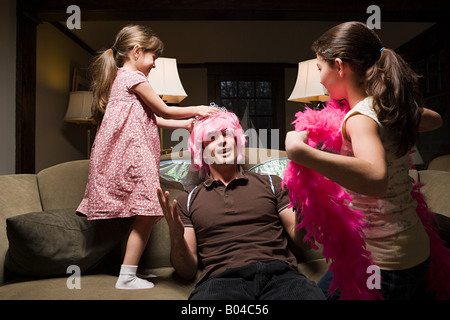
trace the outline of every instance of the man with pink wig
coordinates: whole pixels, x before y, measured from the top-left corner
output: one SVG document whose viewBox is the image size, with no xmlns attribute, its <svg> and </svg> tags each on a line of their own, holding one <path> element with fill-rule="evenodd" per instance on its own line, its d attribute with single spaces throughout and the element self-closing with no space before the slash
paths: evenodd
<svg viewBox="0 0 450 320">
<path fill-rule="evenodd" d="M 280 177 L 272 175 L 265 175 L 244 171 L 239 164 L 244 162 L 244 150 L 246 138 L 235 114 L 222 108 L 218 114 L 196 121 L 189 142 L 189 148 L 193 158 L 193 166 L 205 180 L 198 185 L 190 188 L 170 204 L 169 193 L 158 189 L 158 197 L 168 224 L 171 241 L 171 262 L 177 273 L 184 279 L 194 279 L 200 266 L 203 270 L 189 299 L 212 300 L 265 300 L 325 299 L 324 295 L 315 283 L 298 272 L 296 258 L 288 246 L 289 239 L 298 246 L 304 245 L 302 241 L 304 234 L 302 230 L 297 231 L 295 227 L 298 222 L 294 211 L 289 206 L 288 192 L 282 188 Z"/>
</svg>

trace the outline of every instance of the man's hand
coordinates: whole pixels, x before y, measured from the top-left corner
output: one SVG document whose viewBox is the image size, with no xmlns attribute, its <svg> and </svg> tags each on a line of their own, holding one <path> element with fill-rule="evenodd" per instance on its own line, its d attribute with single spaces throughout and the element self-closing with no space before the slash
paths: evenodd
<svg viewBox="0 0 450 320">
<path fill-rule="evenodd" d="M 164 194 L 161 188 L 157 188 L 157 195 L 164 214 L 166 220 L 168 224 L 171 238 L 175 237 L 175 238 L 179 239 L 183 238 L 184 234 L 184 226 L 178 213 L 177 208 L 177 201 L 175 200 L 173 201 L 173 205 L 171 205 L 170 200 L 170 194 L 167 190 Z"/>
<path fill-rule="evenodd" d="M 195 232 L 193 228 L 185 228 L 178 213 L 176 200 L 173 201 L 173 204 L 170 203 L 170 193 L 167 191 L 163 194 L 162 188 L 157 188 L 157 195 L 168 225 L 171 241 L 171 245 L 170 260 L 178 275 L 187 280 L 194 278 L 197 272 L 198 265 L 197 254 L 197 246 Z"/>
</svg>

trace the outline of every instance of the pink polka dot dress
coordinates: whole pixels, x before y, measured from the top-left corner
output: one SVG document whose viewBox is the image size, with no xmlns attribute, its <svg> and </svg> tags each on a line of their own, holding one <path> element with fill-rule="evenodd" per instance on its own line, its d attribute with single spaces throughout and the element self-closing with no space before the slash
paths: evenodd
<svg viewBox="0 0 450 320">
<path fill-rule="evenodd" d="M 89 220 L 128 217 L 137 215 L 150 216 L 163 216 L 156 191 L 159 186 L 159 171 L 160 141 L 154 113 L 138 96 L 132 89 L 137 84 L 148 81 L 143 73 L 123 68 L 119 68 L 113 84 L 104 117 L 96 135 L 91 154 L 88 181 L 83 199 L 76 211 L 86 215 Z"/>
</svg>

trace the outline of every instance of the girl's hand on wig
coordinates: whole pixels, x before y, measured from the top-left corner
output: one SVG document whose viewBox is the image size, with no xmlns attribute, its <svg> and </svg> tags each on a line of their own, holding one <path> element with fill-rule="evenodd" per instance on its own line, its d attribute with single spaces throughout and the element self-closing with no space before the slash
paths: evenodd
<svg viewBox="0 0 450 320">
<path fill-rule="evenodd" d="M 186 127 L 187 130 L 191 133 L 194 127 L 196 120 L 195 118 L 190 118 L 186 120 L 188 121 L 188 123 Z"/>
<path fill-rule="evenodd" d="M 197 110 L 198 108 L 197 115 L 201 117 L 205 117 L 217 114 L 219 111 L 219 109 L 209 106 L 199 106 L 198 105 Z"/>
</svg>

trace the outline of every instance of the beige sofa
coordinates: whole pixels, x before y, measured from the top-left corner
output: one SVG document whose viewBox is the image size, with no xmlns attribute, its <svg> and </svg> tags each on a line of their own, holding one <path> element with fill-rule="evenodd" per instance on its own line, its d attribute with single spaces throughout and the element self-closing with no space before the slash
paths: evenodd
<svg viewBox="0 0 450 320">
<path fill-rule="evenodd" d="M 87 178 L 89 163 L 87 159 L 59 164 L 43 170 L 37 174 L 0 175 L 0 299 L 115 299 L 182 300 L 187 299 L 194 286 L 194 281 L 189 282 L 183 281 L 176 276 L 169 260 L 170 241 L 166 221 L 162 220 L 155 227 L 148 245 L 140 262 L 141 272 L 157 275 L 152 280 L 155 284 L 155 288 L 147 290 L 116 290 L 114 286 L 123 251 L 123 244 L 132 221 L 131 219 L 118 219 L 110 224 L 97 224 L 75 214 L 75 209 L 82 198 Z M 448 240 L 450 232 L 445 216 L 450 217 L 450 172 L 431 170 L 410 172 L 417 179 L 426 184 L 423 188 L 432 209 L 442 215 L 440 220 L 445 224 L 443 234 Z M 172 161 L 170 154 L 161 157 L 161 185 L 164 190 L 169 190 L 172 198 L 176 198 L 183 190 L 183 183 L 193 180 L 186 170 L 190 158 L 186 154 Z M 270 153 L 265 149 L 247 149 L 248 160 L 244 167 L 259 172 L 280 170 L 283 161 L 287 161 L 284 151 L 274 151 Z M 300 271 L 313 280 L 317 281 L 327 269 L 327 265 L 319 252 L 313 250 L 297 252 Z"/>
</svg>

